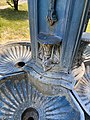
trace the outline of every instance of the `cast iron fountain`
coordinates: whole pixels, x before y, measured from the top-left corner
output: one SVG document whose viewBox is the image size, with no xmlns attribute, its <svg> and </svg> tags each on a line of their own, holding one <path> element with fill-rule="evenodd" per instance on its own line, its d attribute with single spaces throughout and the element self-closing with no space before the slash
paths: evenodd
<svg viewBox="0 0 90 120">
<path fill-rule="evenodd" d="M 30 26 L 31 40 L 31 44 L 27 42 L 13 43 L 7 44 L 0 47 L 0 107 L 0 120 L 86 120 L 90 119 L 90 33 L 83 33 L 90 3 L 89 0 L 74 0 L 75 1 L 69 0 L 63 0 L 63 2 L 59 0 L 28 0 L 29 16 Z"/>
</svg>

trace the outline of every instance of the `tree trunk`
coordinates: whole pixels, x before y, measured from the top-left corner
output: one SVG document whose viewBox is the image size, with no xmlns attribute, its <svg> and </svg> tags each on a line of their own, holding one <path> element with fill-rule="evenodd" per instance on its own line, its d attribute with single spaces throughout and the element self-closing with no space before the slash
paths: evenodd
<svg viewBox="0 0 90 120">
<path fill-rule="evenodd" d="M 18 10 L 18 0 L 13 0 L 15 10 Z"/>
</svg>

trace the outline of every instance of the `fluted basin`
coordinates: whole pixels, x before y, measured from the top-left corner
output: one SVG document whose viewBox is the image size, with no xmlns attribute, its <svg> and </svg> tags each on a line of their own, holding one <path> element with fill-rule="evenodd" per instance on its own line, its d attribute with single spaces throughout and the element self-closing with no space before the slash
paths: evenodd
<svg viewBox="0 0 90 120">
<path fill-rule="evenodd" d="M 0 120 L 38 120 L 71 120 L 72 117 L 72 120 L 84 120 L 84 115 L 78 104 L 75 100 L 70 92 L 66 90 L 66 93 L 64 90 L 64 93 L 56 96 L 47 96 L 39 92 L 35 87 L 31 85 L 30 79 L 28 79 L 27 74 L 23 72 L 18 72 L 20 73 L 9 75 L 7 76 L 2 78 L 0 81 Z"/>
<path fill-rule="evenodd" d="M 17 43 L 12 43 L 1 46 L 0 47 L 0 74 L 1 74 L 3 75 L 12 73 L 17 72 L 22 70 L 20 68 L 24 66 L 28 61 L 29 63 L 29 61 L 31 57 L 31 47 L 29 42 L 19 42 Z"/>
</svg>

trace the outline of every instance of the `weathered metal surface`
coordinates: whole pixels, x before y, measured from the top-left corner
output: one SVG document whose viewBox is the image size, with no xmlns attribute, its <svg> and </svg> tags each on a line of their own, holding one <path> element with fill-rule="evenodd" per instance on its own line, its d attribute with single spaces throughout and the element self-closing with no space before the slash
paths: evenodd
<svg viewBox="0 0 90 120">
<path fill-rule="evenodd" d="M 90 58 L 89 49 L 88 50 L 86 49 L 90 42 L 90 33 L 88 33 L 84 32 L 81 39 L 83 40 L 81 41 L 79 49 L 74 59 L 74 61 L 72 67 L 72 72 L 76 80 L 80 79 L 84 74 L 85 72 L 85 64 L 84 63 L 87 59 L 88 61 L 89 56 Z"/>
<path fill-rule="evenodd" d="M 72 90 L 73 87 L 75 83 L 74 77 L 72 76 L 70 75 L 72 74 L 69 75 L 66 73 L 61 72 L 57 73 L 53 72 L 55 71 L 50 72 L 46 71 L 48 72 L 41 71 L 43 70 L 41 69 L 37 66 L 36 67 L 35 63 L 31 62 L 31 63 L 23 67 L 23 70 L 28 73 L 28 75 L 31 79 L 32 77 L 32 85 L 33 83 L 36 87 L 40 86 L 38 85 L 41 84 L 41 86 L 44 86 L 48 88 L 50 86 L 57 86 L 58 89 L 58 85 L 60 89 L 60 86 L 64 87 L 68 89 Z M 44 87 L 39 87 L 39 91 L 41 88 L 42 92 L 43 92 L 44 89 L 42 88 Z M 45 91 L 44 92 L 46 92 L 47 95 L 48 91 L 47 90 Z M 56 94 L 55 92 L 54 94 Z"/>
<path fill-rule="evenodd" d="M 62 94 L 64 95 L 51 96 L 47 96 L 39 92 L 35 87 L 31 85 L 31 83 L 30 79 L 28 79 L 26 74 L 22 72 L 21 73 L 19 72 L 18 74 L 14 74 L 1 79 L 0 82 L 0 119 L 3 120 L 30 120 L 28 119 L 33 120 L 70 120 L 72 117 L 72 120 L 84 120 L 84 115 L 81 109 L 78 104 L 73 97 L 71 93 L 67 90 Z M 31 118 L 33 119 L 30 119 Z"/>
<path fill-rule="evenodd" d="M 59 38 L 57 37 L 55 37 L 52 35 L 49 36 L 44 34 L 41 34 L 37 37 L 39 38 L 38 43 L 38 58 L 40 59 L 38 59 L 42 64 L 44 71 L 45 71 L 49 70 L 61 61 L 59 61 L 60 57 L 60 44 L 61 42 Z"/>
<path fill-rule="evenodd" d="M 87 15 L 85 23 L 84 31 L 86 31 L 89 21 L 90 17 L 90 5 L 89 7 L 88 14 Z"/>
<path fill-rule="evenodd" d="M 2 75 L 9 74 L 15 72 L 21 71 L 20 67 L 21 68 L 22 67 L 30 61 L 31 55 L 31 48 L 30 43 L 26 42 L 23 42 L 19 43 L 12 43 L 0 46 L 0 74 Z"/>
<path fill-rule="evenodd" d="M 73 92 L 75 96 L 83 108 L 90 117 L 90 43 L 89 45 L 90 41 L 90 33 L 84 33 L 82 37 L 82 41 L 86 43 L 83 43 L 84 47 L 83 45 L 83 49 L 81 47 L 79 48 L 83 50 L 80 51 L 82 51 L 81 57 L 82 63 L 81 63 L 79 58 L 77 62 L 78 63 L 84 64 L 83 65 L 82 67 L 81 65 L 81 70 L 79 66 L 79 70 L 78 67 L 74 68 L 74 74 L 75 78 L 77 81 L 75 86 Z M 76 56 L 79 57 L 77 56 L 81 53 L 79 52 L 80 53 Z M 78 65 L 80 66 L 80 64 Z"/>
<path fill-rule="evenodd" d="M 80 42 L 80 38 L 82 34 L 82 30 L 84 26 L 85 16 L 88 10 L 89 2 L 89 0 L 85 1 L 83 0 L 81 4 L 81 1 L 79 0 L 72 1 L 70 0 L 64 0 L 63 2 L 59 1 L 52 1 L 53 6 L 53 8 L 55 3 L 55 7 L 54 9 L 58 12 L 56 12 L 58 16 L 58 21 L 52 26 L 48 24 L 46 18 L 48 11 L 48 5 L 49 7 L 51 1 L 47 0 L 46 1 L 42 0 L 33 0 L 29 1 L 28 0 L 29 6 L 29 15 L 33 17 L 29 17 L 30 19 L 30 29 L 31 35 L 32 61 L 30 65 L 30 69 L 31 68 L 29 73 L 34 79 L 34 74 L 36 79 L 39 83 L 40 81 L 43 83 L 49 85 L 51 84 L 56 85 L 60 85 L 69 89 L 72 89 L 75 83 L 75 80 L 71 72 L 71 68 L 74 57 L 78 49 Z M 78 11 L 76 15 L 76 10 L 78 10 Z"/>
<path fill-rule="evenodd" d="M 56 9 L 55 11 L 56 7 L 56 4 L 57 0 L 50 0 L 50 1 L 49 5 L 50 3 L 49 8 L 47 18 L 47 19 L 49 22 L 49 23 L 51 26 L 55 24 L 56 21 L 57 23 L 58 18 L 57 20 Z"/>
<path fill-rule="evenodd" d="M 58 0 L 56 0 L 55 10 L 57 11 L 58 19 L 58 21 L 52 26 L 50 26 L 47 22 L 46 17 L 48 12 L 48 8 L 50 4 L 50 1 L 48 0 L 32 0 L 34 1 L 29 1 L 29 15 L 33 17 L 30 17 L 30 30 L 31 34 L 32 50 L 32 56 L 37 62 L 38 63 L 37 59 L 38 55 L 38 43 L 39 35 L 43 33 L 43 35 L 51 36 L 54 38 L 58 37 L 62 42 L 60 46 L 61 50 L 61 53 L 59 61 L 60 61 L 59 68 L 64 71 L 68 72 L 73 62 L 73 60 L 80 43 L 80 38 L 82 34 L 83 29 L 86 15 L 88 11 L 89 1 L 90 0 L 85 1 L 83 0 L 82 2 L 79 0 L 71 1 L 73 0 L 64 0 L 63 2 Z M 40 39 L 43 41 L 44 40 L 44 36 Z M 52 42 L 52 37 L 51 40 Z M 68 52 L 69 50 L 69 54 Z"/>
<path fill-rule="evenodd" d="M 3 45 L 0 49 L 0 74 L 4 76 L 0 80 L 0 120 L 11 120 L 84 120 L 90 118 L 90 88 L 90 45 L 88 45 L 90 42 L 90 35 L 85 33 L 82 35 L 83 29 L 84 31 L 85 20 L 88 10 L 90 4 L 90 0 L 74 0 L 75 1 L 69 0 L 63 0 L 63 2 L 59 0 L 28 0 L 29 10 L 30 29 L 31 35 L 31 47 L 29 43 L 17 43 L 6 45 L 3 50 Z M 88 117 L 84 118 L 84 112 L 88 113 Z"/>
</svg>

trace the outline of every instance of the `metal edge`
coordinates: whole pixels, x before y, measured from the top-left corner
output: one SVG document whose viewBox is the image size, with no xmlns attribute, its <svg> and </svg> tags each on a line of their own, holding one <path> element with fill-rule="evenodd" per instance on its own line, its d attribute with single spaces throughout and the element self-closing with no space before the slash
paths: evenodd
<svg viewBox="0 0 90 120">
<path fill-rule="evenodd" d="M 73 101 L 80 112 L 81 113 L 80 116 L 80 120 L 85 120 L 85 116 L 83 111 L 79 104 L 71 92 L 70 90 L 69 92 L 70 96 L 73 100 Z"/>
</svg>

